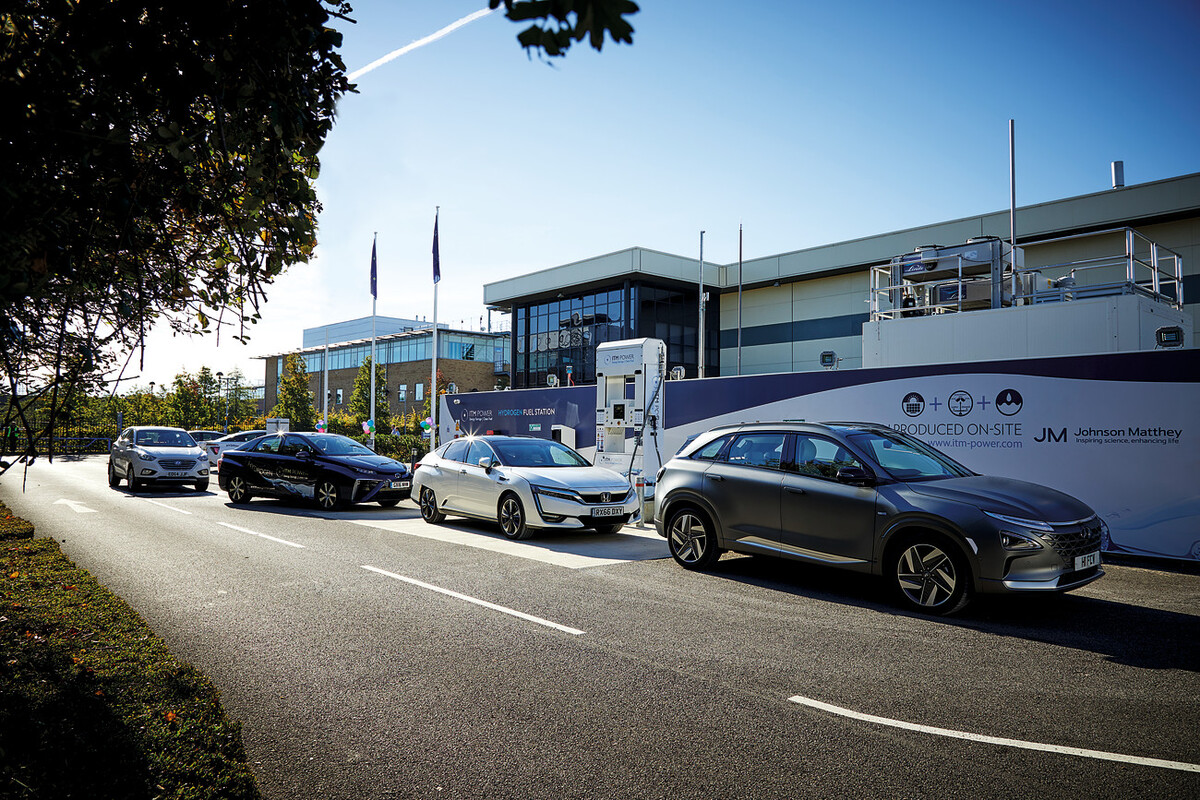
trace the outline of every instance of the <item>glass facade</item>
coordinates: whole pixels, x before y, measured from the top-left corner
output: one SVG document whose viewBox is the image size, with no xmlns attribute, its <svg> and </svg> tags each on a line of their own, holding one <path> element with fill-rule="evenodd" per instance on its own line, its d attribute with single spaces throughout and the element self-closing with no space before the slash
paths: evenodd
<svg viewBox="0 0 1200 800">
<path fill-rule="evenodd" d="M 695 285 L 639 281 L 626 281 L 619 285 L 589 290 L 549 300 L 514 305 L 512 343 L 513 388 L 546 387 L 548 376 L 552 374 L 563 384 L 595 384 L 595 348 L 603 342 L 646 337 L 662 339 L 667 345 L 668 369 L 681 364 L 690 378 L 698 375 L 698 293 Z M 707 308 L 705 337 L 708 343 L 706 364 L 707 374 L 718 375 L 719 305 L 712 292 Z"/>
<path fill-rule="evenodd" d="M 502 337 L 464 332 L 443 331 L 439 329 L 438 336 L 439 359 L 473 360 L 500 363 L 505 360 L 505 343 Z M 394 364 L 431 359 L 432 336 L 428 332 L 377 340 L 376 347 L 380 364 Z M 370 342 L 364 344 L 344 345 L 331 345 L 329 351 L 329 370 L 358 368 L 370 353 Z M 324 349 L 302 354 L 307 372 L 310 375 L 324 371 Z M 278 369 L 282 373 L 282 358 Z"/>
</svg>

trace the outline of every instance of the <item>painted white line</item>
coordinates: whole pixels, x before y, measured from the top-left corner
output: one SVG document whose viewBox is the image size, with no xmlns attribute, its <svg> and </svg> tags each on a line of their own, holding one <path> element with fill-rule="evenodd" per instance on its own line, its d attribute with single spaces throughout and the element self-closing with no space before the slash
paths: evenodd
<svg viewBox="0 0 1200 800">
<path fill-rule="evenodd" d="M 55 501 L 54 505 L 65 504 L 76 513 L 98 513 L 96 510 L 89 507 L 80 502 L 63 498 Z"/>
<path fill-rule="evenodd" d="M 516 617 L 573 635 L 582 635 L 584 631 L 559 624 L 548 620 L 475 598 L 414 579 L 403 576 L 368 565 L 362 565 L 363 569 L 458 599 L 486 608 Z"/>
<path fill-rule="evenodd" d="M 192 512 L 170 506 L 166 504 L 146 498 L 140 498 L 145 501 L 176 512 L 187 515 L 191 515 Z"/>
<path fill-rule="evenodd" d="M 282 544 L 296 548 L 305 549 L 306 546 L 268 535 L 219 521 L 217 524 L 230 529 L 269 540 Z"/>
<path fill-rule="evenodd" d="M 907 730 L 983 743 L 1133 764 L 1138 765 L 1200 773 L 1200 764 L 1142 757 L 1087 749 L 1031 742 L 953 730 L 906 722 L 859 712 L 801 696 L 794 696 L 788 699 L 795 703 L 849 718 Z"/>
</svg>

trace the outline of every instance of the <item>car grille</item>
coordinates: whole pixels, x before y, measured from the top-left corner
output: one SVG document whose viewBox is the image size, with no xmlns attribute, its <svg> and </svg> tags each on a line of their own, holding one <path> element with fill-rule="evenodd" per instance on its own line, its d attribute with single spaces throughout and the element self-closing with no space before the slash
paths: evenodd
<svg viewBox="0 0 1200 800">
<path fill-rule="evenodd" d="M 1101 545 L 1101 524 L 1096 518 L 1087 522 L 1078 530 L 1045 534 L 1045 538 L 1050 539 L 1053 549 L 1069 564 L 1075 557 L 1100 550 Z"/>
<path fill-rule="evenodd" d="M 625 501 L 631 490 L 622 491 L 618 490 L 610 493 L 607 500 L 603 499 L 602 494 L 598 492 L 592 493 L 579 493 L 585 503 L 590 504 L 621 503 Z"/>
<path fill-rule="evenodd" d="M 195 459 L 160 459 L 158 463 L 164 469 L 173 471 L 182 470 L 189 470 L 193 468 L 196 463 Z"/>
</svg>

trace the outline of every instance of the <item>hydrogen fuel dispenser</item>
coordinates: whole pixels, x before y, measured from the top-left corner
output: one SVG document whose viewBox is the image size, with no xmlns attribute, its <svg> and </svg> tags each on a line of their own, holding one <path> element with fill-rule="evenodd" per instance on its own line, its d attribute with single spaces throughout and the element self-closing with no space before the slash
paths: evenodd
<svg viewBox="0 0 1200 800">
<path fill-rule="evenodd" d="M 663 384 L 666 378 L 666 344 L 660 339 L 643 338 L 602 343 L 596 349 L 597 404 L 596 463 L 626 476 L 636 485 L 645 479 L 643 498 L 653 496 L 653 481 L 662 462 L 660 442 L 663 420 Z"/>
</svg>

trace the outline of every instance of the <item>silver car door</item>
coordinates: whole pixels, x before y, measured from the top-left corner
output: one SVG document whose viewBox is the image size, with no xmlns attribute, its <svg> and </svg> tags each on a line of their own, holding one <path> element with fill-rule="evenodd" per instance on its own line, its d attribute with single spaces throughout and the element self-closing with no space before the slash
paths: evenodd
<svg viewBox="0 0 1200 800">
<path fill-rule="evenodd" d="M 469 446 L 468 439 L 459 439 L 450 443 L 442 453 L 442 455 L 432 470 L 426 482 L 429 487 L 433 489 L 439 505 L 443 510 L 464 512 L 466 509 L 459 492 L 460 477 L 465 465 L 466 452 Z"/>
<path fill-rule="evenodd" d="M 472 440 L 460 470 L 458 485 L 458 495 L 464 511 L 482 516 L 493 516 L 497 513 L 501 473 L 494 469 L 486 469 L 478 464 L 481 458 L 490 458 L 494 463 L 497 457 L 491 447 L 481 440 Z"/>
</svg>

